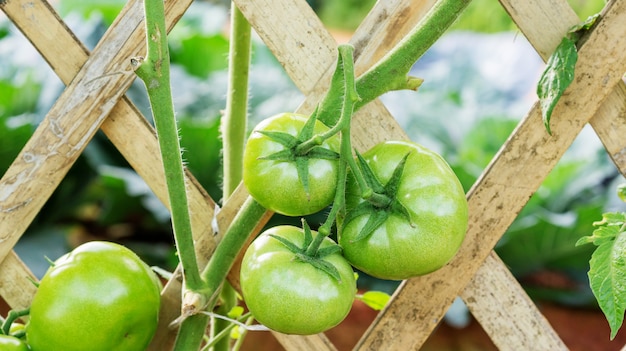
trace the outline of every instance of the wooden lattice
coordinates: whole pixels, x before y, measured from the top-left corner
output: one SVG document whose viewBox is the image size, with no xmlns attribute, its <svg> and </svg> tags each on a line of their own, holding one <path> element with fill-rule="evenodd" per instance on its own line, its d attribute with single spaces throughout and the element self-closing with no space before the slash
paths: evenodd
<svg viewBox="0 0 626 351">
<path fill-rule="evenodd" d="M 499 349 L 562 350 L 565 345 L 492 249 L 526 203 L 584 126 L 590 122 L 621 174 L 626 172 L 626 87 L 622 80 L 626 67 L 626 0 L 608 2 L 601 19 L 582 45 L 575 80 L 554 110 L 551 136 L 544 132 L 538 105 L 534 105 L 469 192 L 470 223 L 466 239 L 459 253 L 452 262 L 437 272 L 403 282 L 356 346 L 355 350 L 414 350 L 419 348 L 433 331 L 456 296 L 460 296 Z M 155 133 L 150 125 L 124 95 L 134 77 L 128 58 L 144 54 L 143 3 L 130 0 L 93 52 L 89 54 L 45 0 L 0 0 L 0 7 L 40 52 L 67 87 L 0 182 L 0 294 L 12 308 L 27 308 L 36 289 L 26 277 L 35 278 L 12 249 L 97 130 L 101 129 L 167 206 L 165 186 Z M 299 111 L 308 113 L 326 89 L 336 56 L 336 42 L 304 0 L 234 0 L 306 98 Z M 424 15 L 435 1 L 385 0 L 377 3 L 350 41 L 355 47 L 357 73 L 365 71 L 395 45 Z M 542 58 L 546 59 L 578 18 L 565 0 L 499 0 Z M 354 147 L 363 150 L 383 140 L 408 138 L 380 101 L 373 101 L 356 115 L 353 130 Z M 192 222 L 202 263 L 206 263 L 220 238 L 220 232 L 214 233 L 210 222 L 217 206 L 189 173 L 189 192 Z M 180 303 L 180 281 L 173 278 L 163 291 L 164 301 L 160 328 L 150 350 L 167 350 L 175 334 L 164 326 L 178 315 Z M 287 350 L 336 350 L 324 334 L 303 337 L 274 334 Z M 226 228 L 247 196 L 244 188 L 240 187 L 217 215 L 220 228 Z M 168 28 L 172 28 L 190 4 L 191 0 L 166 0 Z M 230 280 L 237 286 L 237 274 L 231 274 Z"/>
</svg>

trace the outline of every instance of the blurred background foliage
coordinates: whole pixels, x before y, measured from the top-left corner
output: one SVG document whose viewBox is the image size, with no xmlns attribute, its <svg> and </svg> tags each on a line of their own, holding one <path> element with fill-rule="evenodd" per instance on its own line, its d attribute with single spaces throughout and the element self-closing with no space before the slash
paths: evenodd
<svg viewBox="0 0 626 351">
<path fill-rule="evenodd" d="M 496 0 L 474 0 L 453 28 L 416 64 L 412 73 L 426 80 L 419 92 L 394 92 L 381 97 L 412 139 L 440 152 L 449 162 L 468 191 L 535 100 L 534 88 L 543 64 Z M 586 275 L 591 247 L 574 247 L 575 240 L 592 232 L 591 222 L 599 219 L 604 211 L 617 209 L 621 204 L 614 194 L 615 185 L 623 179 L 613 166 L 593 132 L 585 130 L 532 198 L 497 246 L 497 252 L 533 297 L 586 307 L 595 303 L 588 288 Z M 80 241 L 98 238 L 120 241 L 134 249 L 152 264 L 172 269 L 177 262 L 172 244 L 168 213 L 141 178 L 135 173 L 103 134 L 98 133 L 15 248 L 36 274 L 42 276 L 48 264 L 44 256 L 54 259 Z M 220 112 L 225 106 L 228 39 L 225 35 L 228 19 L 228 1 L 199 1 L 194 3 L 170 35 L 174 99 L 186 164 L 213 198 L 219 201 L 221 167 Z M 64 88 L 62 84 L 21 34 L 5 17 L 0 22 L 0 140 L 0 175 L 4 173 Z M 303 97 L 261 41 L 254 41 L 250 89 L 250 128 L 267 116 L 296 109 Z M 120 0 L 60 0 L 55 7 L 86 47 L 93 48 L 125 3 Z M 354 30 L 373 5 L 374 0 L 309 0 L 310 4 L 328 27 L 342 32 Z M 599 11 L 605 5 L 603 0 L 569 0 L 581 19 Z M 127 93 L 148 119 L 151 112 L 142 85 L 135 83 Z M 360 280 L 366 287 L 391 291 L 397 283 L 383 282 L 364 277 Z M 322 221 L 323 213 L 311 217 L 311 222 Z M 284 222 L 290 219 L 276 217 L 272 223 Z"/>
</svg>

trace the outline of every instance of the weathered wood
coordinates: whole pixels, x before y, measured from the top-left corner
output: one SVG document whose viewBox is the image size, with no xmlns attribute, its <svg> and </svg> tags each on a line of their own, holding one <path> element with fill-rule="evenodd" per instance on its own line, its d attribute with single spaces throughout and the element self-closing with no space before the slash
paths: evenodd
<svg viewBox="0 0 626 351">
<path fill-rule="evenodd" d="M 521 287 L 515 278 L 496 254 L 492 251 L 465 288 L 461 295 L 466 305 L 490 337 L 499 350 L 550 350 L 554 351 L 568 349 L 553 328 Z"/>
<path fill-rule="evenodd" d="M 595 114 L 603 101 L 620 81 L 626 66 L 626 17 L 626 2 L 613 2 L 608 5 L 608 10 L 594 29 L 581 49 L 575 80 L 554 110 L 552 121 L 553 135 L 549 137 L 543 128 L 538 103 L 534 106 L 509 139 L 469 193 L 470 223 L 467 236 L 457 256 L 446 266 L 432 274 L 404 282 L 396 293 L 394 302 L 380 314 L 368 331 L 367 336 L 358 343 L 356 350 L 400 349 L 405 350 L 417 349 L 434 329 L 453 300 L 469 282 L 498 240 L 571 143 L 587 121 Z"/>
<path fill-rule="evenodd" d="M 560 41 L 562 36 L 551 34 L 556 33 L 564 33 L 573 25 L 580 21 L 566 1 L 559 1 L 551 2 L 549 6 L 536 1 L 500 0 L 503 6 L 543 59 L 547 60 Z M 623 137 L 626 133 L 626 84 L 620 82 L 611 94 L 607 97 L 594 117 L 590 120 L 590 124 L 598 135 L 609 155 L 621 173 L 626 176 L 626 141 Z"/>
<path fill-rule="evenodd" d="M 51 66 L 64 83 L 69 84 L 88 58 L 88 52 L 65 25 L 46 1 L 26 1 L 16 0 L 2 4 L 1 8 L 13 22 L 29 39 Z M 161 199 L 166 202 L 165 184 L 159 154 L 153 151 L 158 149 L 153 129 L 130 103 L 124 98 L 110 111 L 113 118 L 103 121 L 102 128 L 106 132 L 111 128 L 110 139 L 126 146 L 120 148 L 123 155 L 138 171 Z M 174 23 L 171 19 L 178 18 L 185 8 L 183 2 L 177 2 L 175 7 L 167 6 L 170 19 L 170 29 Z M 190 201 L 192 209 L 197 202 L 206 203 L 206 195 L 193 179 L 189 182 L 197 187 L 196 196 L 192 196 Z M 14 295 L 18 299 L 23 297 L 22 292 L 16 291 L 12 293 L 1 292 L 10 305 Z M 136 37 L 136 43 L 131 42 L 127 45 L 140 47 L 144 40 L 140 32 Z M 23 218 L 22 228 L 14 228 L 16 232 L 25 230 L 30 222 Z M 143 11 L 141 7 L 133 7 L 136 17 L 141 18 Z M 212 213 L 213 205 L 205 206 L 197 213 L 203 213 L 206 208 Z M 9 269 L 5 264 L 12 261 L 5 261 L 0 268 L 1 273 Z M 51 190 L 55 187 L 60 178 L 56 178 L 50 184 Z M 200 230 L 199 223 L 207 223 L 203 218 L 197 220 L 196 228 Z M 72 118 L 80 119 L 80 115 L 68 116 L 69 125 Z M 26 270 L 21 275 L 31 275 Z M 122 29 L 123 34 L 130 33 Z M 22 265 L 16 269 L 25 269 Z M 77 157 L 78 152 L 71 156 Z M 42 202 L 47 199 L 42 197 Z M 73 162 L 71 158 L 68 162 Z"/>
<path fill-rule="evenodd" d="M 129 51 L 123 51 L 125 40 L 125 32 L 132 31 L 141 23 L 141 17 L 134 11 L 127 11 L 119 26 L 107 32 L 105 44 L 98 46 L 92 59 L 83 66 L 76 78 L 57 101 L 0 181 L 0 231 L 3 235 L 0 244 L 0 259 L 5 257 L 49 197 L 98 128 L 125 88 L 131 81 L 130 77 L 134 74 L 127 61 L 115 56 L 120 52 L 127 55 Z M 137 3 L 130 2 L 128 8 L 133 8 Z"/>
<path fill-rule="evenodd" d="M 31 302 L 32 297 L 36 291 L 36 286 L 31 282 L 36 280 L 36 278 L 18 257 L 14 251 L 10 251 L 3 260 L 0 266 L 0 294 L 11 307 L 12 309 L 21 310 L 29 307 Z"/>
</svg>

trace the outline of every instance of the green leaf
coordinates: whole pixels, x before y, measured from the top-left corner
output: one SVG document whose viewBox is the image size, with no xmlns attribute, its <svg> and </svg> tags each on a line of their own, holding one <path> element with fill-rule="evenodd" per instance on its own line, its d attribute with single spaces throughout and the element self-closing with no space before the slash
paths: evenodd
<svg viewBox="0 0 626 351">
<path fill-rule="evenodd" d="M 603 242 L 592 255 L 590 262 L 590 269 L 588 274 L 591 288 L 602 310 L 606 317 L 611 329 L 611 341 L 615 337 L 623 322 L 624 316 L 626 309 L 626 233 L 622 232 L 613 240 L 608 240 Z"/>
<path fill-rule="evenodd" d="M 626 183 L 625 183 L 618 185 L 617 191 L 618 197 L 624 202 L 626 202 Z"/>
<path fill-rule="evenodd" d="M 589 243 L 592 243 L 598 246 L 602 245 L 604 242 L 612 240 L 622 232 L 622 227 L 626 221 L 626 213 L 613 212 L 611 213 L 604 213 L 602 221 L 597 221 L 592 224 L 596 227 L 591 236 L 586 236 L 581 238 L 576 242 L 576 246 Z"/>
<path fill-rule="evenodd" d="M 373 309 L 378 311 L 383 309 L 387 304 L 390 298 L 390 295 L 384 292 L 378 291 L 368 291 L 361 295 L 357 295 L 357 299 L 361 300 L 363 302 L 368 306 Z"/>
<path fill-rule="evenodd" d="M 575 37 L 571 38 L 574 40 L 577 39 L 576 36 L 579 36 L 583 33 L 591 28 L 596 22 L 600 16 L 600 15 L 601 14 L 597 13 L 596 14 L 589 16 L 585 21 L 570 28 L 569 33 L 575 35 Z"/>
<path fill-rule="evenodd" d="M 540 101 L 542 112 L 542 118 L 546 129 L 551 135 L 550 120 L 553 110 L 563 93 L 573 80 L 575 67 L 578 57 L 576 42 L 568 37 L 564 37 L 559 45 L 548 61 L 545 69 L 538 83 L 537 92 Z"/>
</svg>

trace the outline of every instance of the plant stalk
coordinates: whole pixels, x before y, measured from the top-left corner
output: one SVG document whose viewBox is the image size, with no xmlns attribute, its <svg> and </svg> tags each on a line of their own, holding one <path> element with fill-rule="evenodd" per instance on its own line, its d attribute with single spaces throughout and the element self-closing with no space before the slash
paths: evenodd
<svg viewBox="0 0 626 351">
<path fill-rule="evenodd" d="M 228 78 L 229 85 L 225 112 L 222 122 L 222 136 L 224 145 L 223 154 L 224 177 L 223 184 L 224 201 L 238 186 L 242 178 L 243 167 L 242 163 L 247 127 L 248 86 L 251 50 L 251 26 L 235 4 L 231 2 L 231 29 Z"/>
<path fill-rule="evenodd" d="M 172 223 L 176 245 L 183 270 L 186 289 L 201 290 L 204 286 L 199 273 L 193 241 L 184 173 L 176 121 L 174 111 L 170 83 L 170 66 L 164 10 L 164 4 L 162 0 L 144 0 L 147 46 L 147 55 L 145 59 L 137 58 L 131 60 L 137 75 L 145 84 L 150 101 L 162 159 L 172 218 Z"/>
<path fill-rule="evenodd" d="M 207 284 L 205 294 L 207 302 L 203 309 L 212 310 L 215 306 L 220 289 L 238 254 L 242 249 L 249 236 L 254 232 L 267 210 L 252 198 L 248 197 L 233 220 L 202 273 L 203 280 Z M 209 316 L 200 313 L 186 317 L 181 325 L 174 349 L 176 351 L 196 351 L 208 324 Z"/>
<path fill-rule="evenodd" d="M 472 0 L 439 0 L 414 29 L 392 50 L 375 65 L 357 79 L 356 83 L 357 91 L 362 100 L 355 105 L 355 111 L 383 94 L 394 90 L 407 89 L 415 90 L 421 85 L 422 79 L 408 76 L 413 65 L 443 34 L 458 17 L 470 2 Z M 328 126 L 334 126 L 338 118 L 336 112 L 341 103 L 341 96 L 337 94 L 327 94 L 321 103 L 318 119 Z"/>
</svg>

